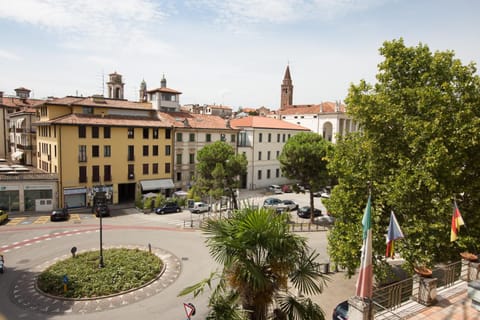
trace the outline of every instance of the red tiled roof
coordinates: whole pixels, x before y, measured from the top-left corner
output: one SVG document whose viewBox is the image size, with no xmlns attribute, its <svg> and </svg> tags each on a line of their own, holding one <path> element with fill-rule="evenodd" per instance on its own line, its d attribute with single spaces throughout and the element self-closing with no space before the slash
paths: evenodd
<svg viewBox="0 0 480 320">
<path fill-rule="evenodd" d="M 162 87 L 154 89 L 148 90 L 147 89 L 147 93 L 158 92 L 163 92 L 177 94 L 182 94 L 182 92 L 176 91 L 176 90 L 164 87 Z"/>
<path fill-rule="evenodd" d="M 153 110 L 151 103 L 147 102 L 139 102 L 133 101 L 112 99 L 100 97 L 74 97 L 68 96 L 63 98 L 59 98 L 47 101 L 47 104 L 52 105 L 80 106 L 89 106 L 99 108 L 103 107 L 108 108 L 137 109 Z"/>
<path fill-rule="evenodd" d="M 284 110 L 279 110 L 279 114 L 283 115 L 298 114 L 309 114 L 330 113 L 334 113 L 336 108 L 336 103 L 332 102 L 324 102 L 320 104 L 310 105 L 294 105 Z M 346 107 L 344 104 L 340 104 L 340 112 L 346 112 Z M 323 112 L 322 110 L 323 107 Z"/>
<path fill-rule="evenodd" d="M 160 119 L 149 117 L 135 117 L 129 116 L 107 115 L 103 116 L 86 114 L 71 114 L 47 121 L 36 122 L 35 124 L 40 125 L 62 124 L 63 125 L 94 125 L 117 126 L 147 127 L 170 127 L 174 124 L 166 119 Z"/>
<path fill-rule="evenodd" d="M 37 99 L 29 99 L 31 98 L 24 99 L 16 97 L 6 97 L 4 96 L 1 103 L 0 104 L 1 105 L 8 107 L 34 107 L 40 105 L 42 105 L 47 100 Z"/>
<path fill-rule="evenodd" d="M 158 116 L 162 119 L 167 119 L 172 122 L 175 127 L 180 128 L 212 129 L 232 129 L 227 126 L 227 121 L 219 116 L 211 115 L 199 114 L 195 114 L 187 112 L 157 112 Z"/>
<path fill-rule="evenodd" d="M 297 130 L 310 131 L 309 129 L 298 125 L 294 124 L 281 120 L 267 117 L 255 116 L 249 116 L 247 117 L 239 118 L 230 120 L 231 126 L 237 128 L 245 127 L 260 128 L 282 129 L 291 130 Z"/>
</svg>

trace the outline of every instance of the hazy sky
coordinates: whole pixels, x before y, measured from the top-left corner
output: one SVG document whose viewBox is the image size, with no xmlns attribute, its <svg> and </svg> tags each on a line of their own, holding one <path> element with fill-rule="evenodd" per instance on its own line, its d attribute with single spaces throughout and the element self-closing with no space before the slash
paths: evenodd
<svg viewBox="0 0 480 320">
<path fill-rule="evenodd" d="M 145 79 L 148 89 L 158 88 L 164 73 L 168 87 L 182 92 L 180 104 L 225 104 L 235 108 L 264 106 L 278 110 L 280 99 L 280 87 L 287 64 L 289 63 L 294 86 L 294 104 L 318 103 L 345 99 L 350 83 L 358 83 L 361 78 L 374 83 L 380 58 L 378 51 L 384 41 L 403 37 L 407 45 L 415 46 L 421 41 L 433 51 L 453 50 L 464 64 L 480 61 L 480 1 L 469 0 L 184 0 L 0 0 L 0 90 L 7 95 L 14 94 L 14 89 L 22 86 L 31 89 L 35 98 L 54 96 L 102 94 L 109 73 L 116 71 L 124 76 L 126 98 L 137 101 L 140 82 Z"/>
</svg>

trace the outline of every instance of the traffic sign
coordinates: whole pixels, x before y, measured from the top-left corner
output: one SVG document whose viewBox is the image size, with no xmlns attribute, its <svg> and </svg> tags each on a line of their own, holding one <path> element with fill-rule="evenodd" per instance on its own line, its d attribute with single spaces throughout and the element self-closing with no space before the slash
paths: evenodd
<svg viewBox="0 0 480 320">
<path fill-rule="evenodd" d="M 184 308 L 188 319 L 189 317 L 189 320 L 191 316 L 195 315 L 195 306 L 191 303 L 184 303 Z"/>
</svg>

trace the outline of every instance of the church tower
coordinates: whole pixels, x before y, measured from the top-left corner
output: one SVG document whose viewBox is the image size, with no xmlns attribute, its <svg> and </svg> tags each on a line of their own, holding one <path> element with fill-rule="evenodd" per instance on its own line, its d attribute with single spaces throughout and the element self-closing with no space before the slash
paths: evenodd
<svg viewBox="0 0 480 320">
<path fill-rule="evenodd" d="M 280 110 L 284 110 L 292 106 L 293 104 L 293 86 L 290 73 L 289 66 L 288 64 L 287 66 L 282 84 L 281 87 L 281 95 Z"/>
<path fill-rule="evenodd" d="M 107 82 L 108 88 L 108 98 L 115 99 L 124 99 L 124 84 L 122 81 L 122 75 L 118 74 L 115 72 L 109 75 L 110 80 L 111 81 Z"/>
<path fill-rule="evenodd" d="M 142 102 L 146 102 L 147 100 L 147 86 L 145 80 L 142 80 L 141 85 L 140 83 L 139 97 L 139 101 Z"/>
</svg>

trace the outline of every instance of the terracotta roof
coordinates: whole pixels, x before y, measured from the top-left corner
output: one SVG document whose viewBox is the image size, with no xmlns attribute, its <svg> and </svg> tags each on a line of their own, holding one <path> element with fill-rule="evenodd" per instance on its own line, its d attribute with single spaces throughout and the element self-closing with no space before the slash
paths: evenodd
<svg viewBox="0 0 480 320">
<path fill-rule="evenodd" d="M 124 126 L 141 127 L 170 127 L 174 124 L 166 119 L 160 119 L 149 117 L 117 116 L 119 115 L 107 115 L 103 116 L 86 114 L 71 114 L 47 121 L 36 122 L 35 125 L 49 125 L 53 124 L 72 125 L 94 125 L 117 126 L 126 127 Z"/>
<path fill-rule="evenodd" d="M 255 116 L 249 116 L 247 117 L 239 118 L 231 120 L 231 126 L 237 128 L 247 127 L 258 128 L 284 129 L 289 130 L 295 130 L 310 131 L 309 129 L 298 125 L 294 124 L 281 120 L 267 117 Z"/>
<path fill-rule="evenodd" d="M 279 114 L 283 115 L 296 114 L 309 114 L 330 113 L 334 113 L 336 108 L 336 102 L 322 102 L 321 104 L 307 105 L 293 105 L 288 108 L 283 110 L 279 110 Z M 340 112 L 346 112 L 346 107 L 344 104 L 340 104 Z M 323 107 L 323 112 L 322 110 Z"/>
<path fill-rule="evenodd" d="M 68 96 L 63 98 L 59 98 L 47 101 L 49 105 L 81 106 L 89 106 L 99 108 L 103 107 L 108 108 L 137 109 L 153 110 L 151 103 L 147 102 L 140 102 L 124 100 L 112 99 L 101 97 L 76 97 Z"/>
<path fill-rule="evenodd" d="M 213 109 L 221 109 L 232 110 L 232 107 L 221 105 L 209 105 L 207 106 Z"/>
<path fill-rule="evenodd" d="M 162 92 L 178 94 L 182 94 L 182 92 L 176 91 L 176 90 L 164 87 L 162 87 L 154 89 L 148 90 L 147 89 L 147 93 L 158 92 Z"/>
<path fill-rule="evenodd" d="M 46 102 L 46 100 L 38 99 L 29 99 L 31 98 L 24 99 L 16 97 L 6 97 L 4 96 L 1 103 L 0 104 L 1 105 L 8 107 L 34 107 L 40 105 L 41 105 Z"/>
<path fill-rule="evenodd" d="M 178 128 L 185 128 L 208 129 L 233 129 L 227 126 L 228 122 L 224 119 L 218 116 L 213 115 L 197 114 L 190 113 L 186 112 L 157 112 L 159 118 L 168 120 L 173 123 L 174 126 Z"/>
<path fill-rule="evenodd" d="M 257 112 L 257 109 L 253 108 L 242 108 L 242 112 L 248 113 L 253 112 Z"/>
</svg>

